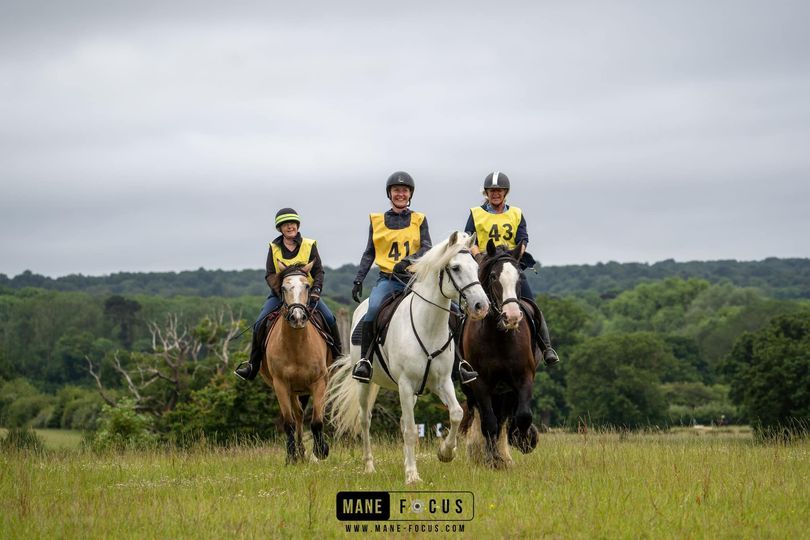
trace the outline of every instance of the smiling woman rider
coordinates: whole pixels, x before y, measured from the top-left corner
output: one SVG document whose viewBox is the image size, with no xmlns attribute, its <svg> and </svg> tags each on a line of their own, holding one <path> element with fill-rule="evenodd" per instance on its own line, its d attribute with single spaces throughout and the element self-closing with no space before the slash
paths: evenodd
<svg viewBox="0 0 810 540">
<path fill-rule="evenodd" d="M 305 264 L 310 262 L 314 263 L 308 277 L 311 285 L 309 307 L 320 311 L 328 325 L 333 340 L 332 349 L 333 358 L 342 355 L 340 337 L 335 318 L 325 303 L 320 299 L 324 278 L 324 272 L 315 240 L 302 237 L 299 231 L 300 217 L 293 208 L 282 208 L 277 213 L 275 219 L 275 227 L 282 234 L 271 242 L 267 256 L 265 279 L 271 290 L 253 327 L 253 339 L 249 361 L 240 365 L 235 371 L 236 375 L 245 380 L 253 380 L 258 373 L 264 354 L 264 343 L 266 332 L 263 323 L 266 317 L 281 306 L 282 301 L 272 288 L 271 281 L 274 275 L 280 272 L 279 261 L 286 266 L 298 263 Z"/>
<path fill-rule="evenodd" d="M 372 374 L 372 367 L 368 357 L 369 350 L 373 337 L 372 333 L 373 321 L 381 305 L 387 297 L 403 290 L 408 279 L 406 269 L 414 260 L 432 247 L 426 216 L 409 208 L 415 185 L 413 178 L 406 172 L 399 171 L 392 174 L 386 182 L 386 194 L 392 207 L 384 213 L 371 213 L 367 247 L 361 259 L 351 295 L 358 303 L 362 294 L 362 284 L 373 263 L 377 264 L 380 270 L 378 279 L 370 294 L 368 310 L 363 319 L 361 332 L 361 357 L 353 371 L 353 377 L 362 382 L 369 382 Z"/>
<path fill-rule="evenodd" d="M 464 230 L 469 234 L 476 234 L 479 247 L 492 240 L 496 246 L 502 245 L 511 250 L 520 244 L 527 245 L 529 240 L 525 218 L 520 208 L 506 204 L 506 198 L 511 187 L 509 178 L 498 170 L 489 174 L 485 179 L 482 192 L 487 200 L 481 206 L 472 208 Z M 530 302 L 535 308 L 535 326 L 538 343 L 543 355 L 544 363 L 549 366 L 559 363 L 558 355 L 552 347 L 547 325 L 542 313 L 536 306 L 533 293 L 523 271 L 534 266 L 536 262 L 530 253 L 525 252 L 520 260 L 520 268 L 519 295 Z"/>
</svg>

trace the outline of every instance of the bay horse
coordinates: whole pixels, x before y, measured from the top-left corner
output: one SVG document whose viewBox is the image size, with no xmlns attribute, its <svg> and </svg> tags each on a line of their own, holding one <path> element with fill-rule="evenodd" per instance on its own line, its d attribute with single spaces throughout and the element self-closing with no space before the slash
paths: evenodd
<svg viewBox="0 0 810 540">
<path fill-rule="evenodd" d="M 494 309 L 484 319 L 467 321 L 461 336 L 461 348 L 464 356 L 478 373 L 476 380 L 462 387 L 467 399 L 467 410 L 460 430 L 467 435 L 467 452 L 474 462 L 482 462 L 494 468 L 504 468 L 513 464 L 508 445 L 516 446 L 522 453 L 529 453 L 536 447 L 538 436 L 532 421 L 531 401 L 535 372 L 539 359 L 535 353 L 535 345 L 532 340 L 532 329 L 525 313 L 531 313 L 532 306 L 524 305 L 518 296 L 519 261 L 523 254 L 523 244 L 508 252 L 504 247 L 496 248 L 491 240 L 487 244 L 485 253 L 479 254 L 479 277 Z"/>
<path fill-rule="evenodd" d="M 259 372 L 266 383 L 274 389 L 281 411 L 286 440 L 287 464 L 304 459 L 303 432 L 303 421 L 304 411 L 310 395 L 314 401 L 310 426 L 313 436 L 313 455 L 319 459 L 326 459 L 330 450 L 323 434 L 324 403 L 328 376 L 328 366 L 331 361 L 331 354 L 325 340 L 311 320 L 311 314 L 307 306 L 309 298 L 310 287 L 307 277 L 314 263 L 285 266 L 279 261 L 281 272 L 275 276 L 273 285 L 282 300 L 279 318 L 268 333 L 266 340 L 265 357 Z"/>
<path fill-rule="evenodd" d="M 435 394 L 449 409 L 450 430 L 440 443 L 437 454 L 440 461 L 448 462 L 455 458 L 458 430 L 464 412 L 457 400 L 451 376 L 454 357 L 454 345 L 448 327 L 451 302 L 462 297 L 466 300 L 467 312 L 471 318 L 483 318 L 489 310 L 489 302 L 477 278 L 478 267 L 470 252 L 475 238 L 455 231 L 448 239 L 430 249 L 408 269 L 414 273 L 402 301 L 393 313 L 385 342 L 371 360 L 375 364 L 372 380 L 366 385 L 350 377 L 353 366 L 359 359 L 359 346 L 351 345 L 351 361 L 336 366 L 329 383 L 327 402 L 331 412 L 330 417 L 338 436 L 345 433 L 362 433 L 364 471 L 371 474 L 375 471 L 369 432 L 373 406 L 380 387 L 399 392 L 401 408 L 401 425 L 405 463 L 405 482 L 410 484 L 420 481 L 415 455 L 418 434 L 414 416 L 414 407 L 418 396 L 426 388 Z M 367 312 L 367 299 L 354 312 L 352 324 L 353 329 Z"/>
</svg>

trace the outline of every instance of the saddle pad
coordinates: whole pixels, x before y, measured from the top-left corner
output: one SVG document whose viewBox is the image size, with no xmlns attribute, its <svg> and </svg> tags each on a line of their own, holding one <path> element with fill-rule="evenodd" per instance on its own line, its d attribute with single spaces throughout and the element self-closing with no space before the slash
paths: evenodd
<svg viewBox="0 0 810 540">
<path fill-rule="evenodd" d="M 383 302 L 378 312 L 373 324 L 373 335 L 377 338 L 373 341 L 381 345 L 384 344 L 391 318 L 401 302 L 406 296 L 403 292 L 397 292 L 387 297 Z M 352 331 L 351 342 L 354 345 L 360 345 L 362 337 L 362 318 Z"/>
</svg>

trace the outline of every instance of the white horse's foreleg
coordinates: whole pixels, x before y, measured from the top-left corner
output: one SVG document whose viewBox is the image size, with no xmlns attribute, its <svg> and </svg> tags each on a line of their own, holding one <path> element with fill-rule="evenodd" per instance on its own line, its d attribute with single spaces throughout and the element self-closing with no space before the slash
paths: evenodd
<svg viewBox="0 0 810 540">
<path fill-rule="evenodd" d="M 438 457 L 441 462 L 448 462 L 453 460 L 456 454 L 457 438 L 459 426 L 463 416 L 463 411 L 457 399 L 451 378 L 447 377 L 443 382 L 439 388 L 434 391 L 449 410 L 450 429 L 447 436 L 441 440 L 438 451 Z"/>
<path fill-rule="evenodd" d="M 363 447 L 364 473 L 374 473 L 375 469 L 370 440 L 370 426 L 373 404 L 368 402 L 372 383 L 366 384 L 355 382 L 360 387 L 358 393 L 360 412 L 360 424 Z"/>
<path fill-rule="evenodd" d="M 418 433 L 414 417 L 414 407 L 417 399 L 410 384 L 405 382 L 403 377 L 400 381 L 399 388 L 401 411 L 401 429 L 403 434 L 404 446 L 404 459 L 406 484 L 410 484 L 421 481 L 418 472 L 416 464 L 415 450 L 418 439 Z"/>
</svg>

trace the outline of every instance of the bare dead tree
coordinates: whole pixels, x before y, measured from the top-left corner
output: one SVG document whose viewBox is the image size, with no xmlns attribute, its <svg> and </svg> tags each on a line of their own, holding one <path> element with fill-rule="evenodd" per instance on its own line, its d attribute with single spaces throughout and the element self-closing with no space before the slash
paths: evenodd
<svg viewBox="0 0 810 540">
<path fill-rule="evenodd" d="M 215 370 L 217 374 L 222 374 L 228 370 L 230 363 L 230 349 L 233 340 L 245 330 L 241 316 L 235 316 L 232 310 L 228 307 L 227 311 L 228 321 L 224 320 L 226 314 L 224 310 L 219 311 L 214 322 L 217 328 L 224 332 L 221 336 L 217 335 L 217 339 L 213 343 L 209 344 L 210 353 L 217 359 Z M 242 348 L 245 349 L 250 346 L 247 340 Z"/>
<path fill-rule="evenodd" d="M 115 351 L 110 359 L 113 369 L 119 376 L 128 393 L 135 401 L 136 410 L 147 411 L 158 416 L 174 409 L 190 381 L 196 377 L 200 370 L 208 370 L 212 373 L 220 374 L 226 371 L 230 364 L 231 343 L 243 328 L 244 322 L 230 311 L 221 310 L 213 318 L 207 317 L 193 330 L 180 322 L 177 315 L 169 315 L 163 325 L 152 322 L 147 323 L 151 338 L 151 350 L 147 353 L 130 353 L 127 363 L 122 351 Z M 115 406 L 116 402 L 102 383 L 100 372 L 87 356 L 89 374 L 95 379 L 99 392 L 106 403 Z"/>
</svg>

